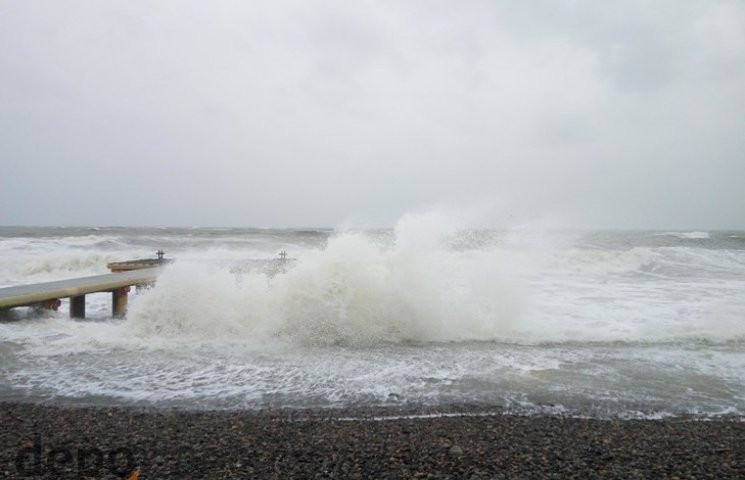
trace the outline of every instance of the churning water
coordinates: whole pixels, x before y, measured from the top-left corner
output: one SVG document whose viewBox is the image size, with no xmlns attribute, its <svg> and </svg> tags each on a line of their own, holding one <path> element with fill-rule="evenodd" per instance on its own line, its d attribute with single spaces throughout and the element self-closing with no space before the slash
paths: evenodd
<svg viewBox="0 0 745 480">
<path fill-rule="evenodd" d="M 503 407 L 513 411 L 625 417 L 691 414 L 700 416 L 745 414 L 745 232 L 552 232 L 457 229 L 434 216 L 406 216 L 394 230 L 347 232 L 312 230 L 228 229 L 38 228 L 0 227 L 0 287 L 104 273 L 106 262 L 148 257 L 159 247 L 178 260 L 166 268 L 153 289 L 131 296 L 127 319 L 111 319 L 108 294 L 88 295 L 87 320 L 68 319 L 65 302 L 58 313 L 16 309 L 0 318 L 0 400 L 168 406 L 191 408 L 247 408 L 466 404 Z M 285 249 L 293 259 L 280 266 L 274 258 Z"/>
</svg>

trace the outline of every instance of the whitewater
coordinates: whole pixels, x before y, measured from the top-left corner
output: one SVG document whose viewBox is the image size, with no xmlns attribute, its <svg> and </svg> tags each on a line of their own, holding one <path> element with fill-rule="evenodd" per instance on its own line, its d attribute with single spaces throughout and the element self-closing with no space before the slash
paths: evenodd
<svg viewBox="0 0 745 480">
<path fill-rule="evenodd" d="M 476 405 L 511 412 L 629 418 L 689 415 L 705 418 L 724 415 L 745 416 L 745 231 L 576 231 L 472 228 L 432 215 L 405 216 L 394 229 L 366 230 L 298 229 L 0 227 L 0 287 L 106 273 L 106 262 L 152 257 L 159 248 L 176 261 L 165 268 L 154 287 L 131 295 L 126 319 L 111 318 L 110 294 L 88 294 L 86 320 L 69 319 L 66 300 L 58 312 L 19 308 L 0 313 L 0 400 L 81 405 L 126 405 L 196 409 L 237 409 Z M 291 259 L 283 263 L 276 255 L 284 249 Z"/>
</svg>

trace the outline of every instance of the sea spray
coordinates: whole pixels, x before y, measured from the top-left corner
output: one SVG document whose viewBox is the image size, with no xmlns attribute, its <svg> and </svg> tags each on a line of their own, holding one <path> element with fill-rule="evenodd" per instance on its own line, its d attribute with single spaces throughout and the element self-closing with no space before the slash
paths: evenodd
<svg viewBox="0 0 745 480">
<path fill-rule="evenodd" d="M 128 324 L 141 335 L 165 335 L 194 340 L 222 339 L 250 343 L 278 339 L 309 345 L 371 345 L 381 342 L 408 342 L 486 340 L 497 338 L 507 331 L 520 309 L 519 279 L 506 269 L 514 267 L 514 262 L 501 262 L 497 250 L 453 250 L 447 243 L 456 230 L 428 218 L 426 223 L 405 218 L 396 229 L 392 244 L 386 245 L 361 233 L 340 233 L 331 237 L 324 248 L 307 250 L 287 272 L 268 279 L 263 274 L 248 272 L 237 277 L 225 269 L 212 271 L 181 261 L 170 267 L 159 279 L 155 288 L 132 301 Z"/>
<path fill-rule="evenodd" d="M 128 319 L 111 319 L 111 294 L 87 295 L 87 320 L 71 320 L 64 309 L 38 316 L 21 314 L 0 322 L 0 399 L 199 408 L 239 408 L 474 404 L 505 407 L 511 411 L 545 413 L 546 405 L 564 414 L 656 418 L 667 415 L 744 415 L 745 407 L 745 232 L 713 232 L 672 235 L 655 232 L 572 232 L 476 229 L 439 213 L 403 218 L 396 230 L 357 231 L 226 229 L 103 229 L 93 234 L 87 229 L 30 229 L 0 238 L 0 267 L 10 284 L 30 283 L 46 276 L 66 277 L 86 274 L 87 268 L 102 269 L 97 255 L 127 257 L 139 251 L 148 256 L 161 247 L 178 261 L 166 269 L 153 289 L 132 295 Z M 63 260 L 48 271 L 11 268 L 58 255 Z M 287 250 L 292 258 L 280 269 L 261 269 L 267 258 L 275 265 L 279 250 Z M 66 270 L 80 259 L 80 270 Z"/>
</svg>

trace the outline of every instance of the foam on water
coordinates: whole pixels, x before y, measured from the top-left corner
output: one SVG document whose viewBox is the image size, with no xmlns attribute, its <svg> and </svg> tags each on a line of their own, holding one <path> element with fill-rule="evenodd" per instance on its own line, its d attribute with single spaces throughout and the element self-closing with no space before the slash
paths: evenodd
<svg viewBox="0 0 745 480">
<path fill-rule="evenodd" d="M 640 232 L 585 234 L 477 231 L 438 215 L 404 217 L 393 232 L 194 231 L 129 233 L 104 230 L 92 235 L 0 238 L 1 273 L 12 283 L 69 277 L 69 272 L 100 273 L 98 261 L 121 260 L 139 251 L 147 256 L 160 239 L 169 243 L 179 261 L 167 268 L 153 289 L 131 297 L 127 320 L 110 319 L 108 295 L 91 296 L 88 310 L 94 321 L 74 321 L 62 313 L 17 312 L 14 321 L 0 321 L 0 398 L 224 408 L 241 408 L 468 403 L 504 407 L 520 412 L 545 412 L 632 417 L 678 414 L 741 415 L 745 412 L 745 251 L 741 234 L 712 234 L 683 237 Z M 296 260 L 287 264 L 285 273 L 267 275 L 254 260 L 275 256 L 279 249 L 287 249 Z"/>
<path fill-rule="evenodd" d="M 452 248 L 453 230 L 436 230 L 430 221 L 423 226 L 408 220 L 397 227 L 393 242 L 388 245 L 363 234 L 342 233 L 329 239 L 326 247 L 302 251 L 298 263 L 285 274 L 268 279 L 260 273 L 237 277 L 225 268 L 204 272 L 204 267 L 182 262 L 170 268 L 160 279 L 156 288 L 132 302 L 128 327 L 147 342 L 150 337 L 166 336 L 170 341 L 260 343 L 279 340 L 304 345 L 375 345 L 381 342 L 497 341 L 527 344 L 551 342 L 600 342 L 739 341 L 745 338 L 745 300 L 740 294 L 745 276 L 745 254 L 741 251 L 693 249 L 688 247 L 636 247 L 626 250 L 505 248 L 497 244 L 472 249 Z"/>
<path fill-rule="evenodd" d="M 694 231 L 690 232 L 670 232 L 660 233 L 656 235 L 664 235 L 676 237 L 682 239 L 706 239 L 710 238 L 709 233 L 701 231 Z"/>
<path fill-rule="evenodd" d="M 384 246 L 361 234 L 341 234 L 330 239 L 324 249 L 303 251 L 296 265 L 285 274 L 268 279 L 263 275 L 249 273 L 238 278 L 226 269 L 206 271 L 187 262 L 179 262 L 162 275 L 155 289 L 132 302 L 128 325 L 142 336 L 162 335 L 199 341 L 218 338 L 241 342 L 264 342 L 275 337 L 305 345 L 369 345 L 381 342 L 484 340 L 496 338 L 509 329 L 520 308 L 521 298 L 520 280 L 509 270 L 516 268 L 515 260 L 496 250 L 452 251 L 445 246 L 446 235 L 429 229 L 423 237 L 413 236 L 409 226 L 399 226 L 393 246 Z"/>
</svg>

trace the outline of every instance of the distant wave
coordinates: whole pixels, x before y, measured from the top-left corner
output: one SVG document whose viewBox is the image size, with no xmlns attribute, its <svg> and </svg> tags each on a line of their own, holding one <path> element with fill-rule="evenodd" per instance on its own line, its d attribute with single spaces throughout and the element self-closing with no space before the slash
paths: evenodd
<svg viewBox="0 0 745 480">
<path fill-rule="evenodd" d="M 706 239 L 710 238 L 710 233 L 703 231 L 693 231 L 689 232 L 667 232 L 654 234 L 660 236 L 672 236 L 681 239 Z"/>
</svg>

